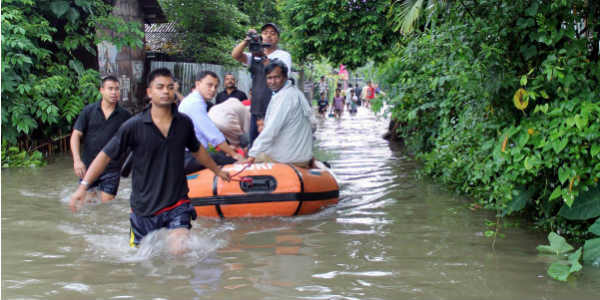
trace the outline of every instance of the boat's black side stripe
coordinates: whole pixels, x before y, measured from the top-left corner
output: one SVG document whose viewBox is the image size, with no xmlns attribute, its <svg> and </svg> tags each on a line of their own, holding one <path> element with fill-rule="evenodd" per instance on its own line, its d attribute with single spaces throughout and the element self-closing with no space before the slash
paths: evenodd
<svg viewBox="0 0 600 300">
<path fill-rule="evenodd" d="M 218 191 L 218 176 L 215 174 L 213 178 L 213 196 L 215 196 L 216 198 Z M 224 218 L 223 212 L 222 212 L 219 204 L 215 204 L 215 208 L 220 218 Z"/>
<path fill-rule="evenodd" d="M 218 196 L 199 198 L 190 198 L 192 205 L 199 206 L 216 205 L 219 215 L 222 216 L 222 213 L 220 209 L 220 205 L 239 204 L 246 204 L 266 202 L 277 202 L 300 201 L 298 202 L 307 201 L 320 201 L 339 197 L 339 190 L 334 191 L 307 193 L 297 193 L 275 194 L 248 194 L 240 195 Z"/>
<path fill-rule="evenodd" d="M 300 184 L 300 192 L 303 193 L 304 193 L 304 184 L 302 175 L 298 169 L 292 164 L 288 164 L 294 171 L 298 177 Z"/>
<path fill-rule="evenodd" d="M 302 175 L 298 169 L 292 164 L 288 164 L 295 172 L 299 180 L 301 189 L 301 193 L 305 192 L 304 191 L 304 184 Z M 301 208 L 303 200 L 299 200 L 298 206 L 297 207 L 293 215 L 296 216 L 299 212 Z"/>
</svg>

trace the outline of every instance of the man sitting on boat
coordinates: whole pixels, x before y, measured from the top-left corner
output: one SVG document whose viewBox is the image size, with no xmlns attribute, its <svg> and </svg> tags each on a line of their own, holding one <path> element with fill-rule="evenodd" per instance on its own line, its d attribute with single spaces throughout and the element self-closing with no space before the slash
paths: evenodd
<svg viewBox="0 0 600 300">
<path fill-rule="evenodd" d="M 312 110 L 302 92 L 288 80 L 288 68 L 282 61 L 275 59 L 265 69 L 267 85 L 274 93 L 268 106 L 264 120 L 264 127 L 250 149 L 248 155 L 248 162 L 270 162 L 291 163 L 300 167 L 310 167 L 313 156 L 313 141 L 311 123 L 313 116 Z"/>
<path fill-rule="evenodd" d="M 214 105 L 208 113 L 208 115 L 215 125 L 223 134 L 231 146 L 236 149 L 247 146 L 241 141 L 243 135 L 249 132 L 251 115 L 248 107 L 242 104 L 242 103 L 238 98 L 232 97 L 218 104 Z"/>
</svg>

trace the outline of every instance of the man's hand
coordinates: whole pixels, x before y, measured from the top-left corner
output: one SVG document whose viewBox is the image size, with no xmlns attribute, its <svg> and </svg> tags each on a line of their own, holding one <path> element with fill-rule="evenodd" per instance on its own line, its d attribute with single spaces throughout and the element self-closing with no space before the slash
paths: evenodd
<svg viewBox="0 0 600 300">
<path fill-rule="evenodd" d="M 75 193 L 71 196 L 70 205 L 71 210 L 75 212 L 81 207 L 86 197 L 87 185 L 94 182 L 100 175 L 104 170 L 110 161 L 110 157 L 103 151 L 101 151 L 92 162 L 89 167 L 85 175 L 86 176 L 81 176 L 85 182 L 82 181 Z M 87 182 L 89 184 L 84 184 Z"/>
<path fill-rule="evenodd" d="M 257 130 L 260 134 L 263 131 L 264 127 L 264 119 L 260 118 L 262 119 L 258 119 L 256 122 L 257 128 Z"/>
<path fill-rule="evenodd" d="M 241 163 L 245 164 L 253 164 L 255 161 L 255 157 L 249 157 L 244 161 Z"/>
<path fill-rule="evenodd" d="M 254 29 L 249 29 L 246 34 L 246 39 L 244 40 L 249 41 L 250 39 L 250 37 L 248 36 L 255 34 L 257 34 L 257 31 Z"/>
<path fill-rule="evenodd" d="M 86 172 L 86 168 L 84 163 L 80 160 L 76 160 L 74 163 L 74 171 L 77 177 L 78 176 L 79 178 L 83 178 Z"/>
<path fill-rule="evenodd" d="M 79 208 L 80 209 L 84 202 L 86 194 L 86 189 L 84 185 L 80 185 L 78 189 L 76 191 L 71 197 L 70 202 L 70 207 L 72 211 L 72 212 L 76 212 Z"/>
<path fill-rule="evenodd" d="M 228 172 L 221 170 L 220 170 L 215 174 L 225 181 L 228 182 L 230 181 L 230 174 Z"/>
</svg>

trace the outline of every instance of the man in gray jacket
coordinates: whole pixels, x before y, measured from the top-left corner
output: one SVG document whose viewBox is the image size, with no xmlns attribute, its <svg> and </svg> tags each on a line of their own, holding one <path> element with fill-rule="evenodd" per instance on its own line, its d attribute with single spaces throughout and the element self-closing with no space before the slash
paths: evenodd
<svg viewBox="0 0 600 300">
<path fill-rule="evenodd" d="M 314 117 L 313 112 L 302 92 L 288 80 L 287 66 L 279 60 L 273 60 L 265 69 L 267 84 L 274 94 L 267 109 L 264 121 L 264 128 L 249 151 L 248 163 L 267 161 L 295 164 L 300 167 L 310 167 L 313 156 L 313 143 L 311 121 Z"/>
</svg>

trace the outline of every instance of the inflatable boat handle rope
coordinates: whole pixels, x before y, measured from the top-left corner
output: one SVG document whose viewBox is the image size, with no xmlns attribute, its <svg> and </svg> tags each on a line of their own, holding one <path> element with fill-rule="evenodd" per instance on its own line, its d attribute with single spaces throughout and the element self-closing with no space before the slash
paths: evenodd
<svg viewBox="0 0 600 300">
<path fill-rule="evenodd" d="M 251 165 L 251 163 L 248 163 L 239 171 L 230 176 L 231 180 L 236 181 L 242 182 L 246 182 L 250 185 L 252 185 L 253 181 L 251 177 L 245 176 L 242 177 L 238 179 L 233 177 L 238 175 Z"/>
</svg>

